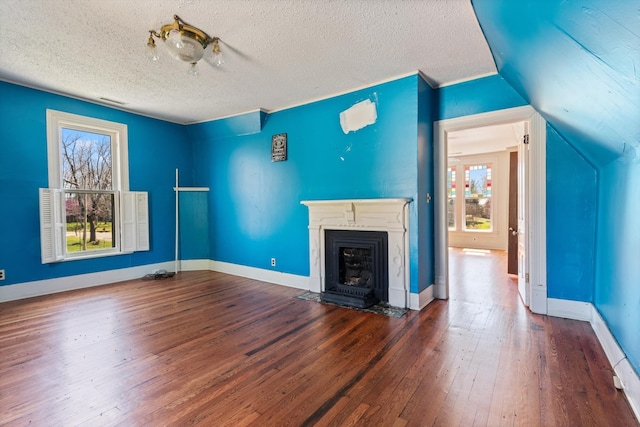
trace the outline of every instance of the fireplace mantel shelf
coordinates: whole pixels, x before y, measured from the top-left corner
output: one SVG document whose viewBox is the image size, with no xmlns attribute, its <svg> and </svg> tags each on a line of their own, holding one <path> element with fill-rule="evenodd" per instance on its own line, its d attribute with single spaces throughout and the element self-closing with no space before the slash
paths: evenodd
<svg viewBox="0 0 640 427">
<path fill-rule="evenodd" d="M 324 205 L 322 204 L 330 205 L 347 203 L 360 204 L 405 204 L 410 202 L 413 200 L 410 198 L 383 198 L 381 199 L 349 199 L 327 200 L 313 200 L 301 201 L 300 203 L 307 206 L 316 205 Z"/>
<path fill-rule="evenodd" d="M 408 205 L 413 199 L 407 198 L 381 198 L 373 199 L 308 200 L 299 202 L 309 208 L 309 220 L 310 290 L 318 293 L 324 291 L 325 287 L 325 230 L 333 229 L 350 230 L 373 230 L 384 231 L 388 233 L 389 242 L 388 246 L 389 304 L 395 307 L 408 308 L 409 280 L 409 274 L 408 239 L 407 232 L 409 224 Z"/>
</svg>

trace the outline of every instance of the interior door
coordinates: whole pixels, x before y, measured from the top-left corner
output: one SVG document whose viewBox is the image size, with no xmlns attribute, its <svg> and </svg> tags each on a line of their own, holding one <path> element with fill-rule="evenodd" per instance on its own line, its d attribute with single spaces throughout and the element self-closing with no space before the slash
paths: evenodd
<svg viewBox="0 0 640 427">
<path fill-rule="evenodd" d="M 524 122 L 525 135 L 518 145 L 518 216 L 517 224 L 518 252 L 518 291 L 526 307 L 530 305 L 529 267 L 528 252 L 528 242 L 527 235 L 528 215 L 529 175 L 528 171 L 529 153 L 529 122 Z"/>
<path fill-rule="evenodd" d="M 518 151 L 509 152 L 509 189 L 508 212 L 508 231 L 507 270 L 508 274 L 518 275 L 518 212 Z"/>
</svg>

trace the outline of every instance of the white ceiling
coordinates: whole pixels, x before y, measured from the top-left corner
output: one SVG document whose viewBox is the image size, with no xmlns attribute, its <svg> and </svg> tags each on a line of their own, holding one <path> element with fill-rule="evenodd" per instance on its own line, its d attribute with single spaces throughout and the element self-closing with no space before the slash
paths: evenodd
<svg viewBox="0 0 640 427">
<path fill-rule="evenodd" d="M 517 146 L 525 133 L 524 126 L 524 122 L 515 122 L 506 124 L 494 125 L 449 132 L 447 134 L 447 141 L 448 155 L 449 159 L 465 156 L 487 153 L 500 152 Z"/>
<path fill-rule="evenodd" d="M 470 0 L 70 0 L 1 0 L 0 5 L 0 79 L 100 103 L 106 98 L 124 103 L 120 108 L 179 123 L 199 122 L 260 109 L 273 111 L 331 96 L 420 71 L 433 87 L 495 73 L 495 64 L 476 19 Z M 187 76 L 188 65 L 171 58 L 159 47 L 161 59 L 156 63 L 149 62 L 144 54 L 149 31 L 171 22 L 174 14 L 221 40 L 225 63 L 220 69 L 201 61 L 199 78 Z"/>
</svg>

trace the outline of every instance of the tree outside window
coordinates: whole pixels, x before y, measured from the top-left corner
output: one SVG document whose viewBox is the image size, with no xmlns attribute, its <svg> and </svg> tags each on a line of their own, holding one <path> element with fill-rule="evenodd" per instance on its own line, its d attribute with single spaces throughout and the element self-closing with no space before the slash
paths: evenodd
<svg viewBox="0 0 640 427">
<path fill-rule="evenodd" d="M 115 194 L 112 175 L 112 145 L 110 135 L 77 130 L 62 127 L 61 132 L 62 184 L 64 192 L 66 224 L 66 252 L 78 252 L 114 248 L 116 243 L 114 222 Z"/>
<path fill-rule="evenodd" d="M 128 175 L 128 132 L 125 124 L 46 109 L 47 135 L 48 188 L 39 188 L 39 195 L 41 256 L 43 264 L 123 254 L 149 250 L 148 193 L 141 191 L 130 191 Z"/>
</svg>

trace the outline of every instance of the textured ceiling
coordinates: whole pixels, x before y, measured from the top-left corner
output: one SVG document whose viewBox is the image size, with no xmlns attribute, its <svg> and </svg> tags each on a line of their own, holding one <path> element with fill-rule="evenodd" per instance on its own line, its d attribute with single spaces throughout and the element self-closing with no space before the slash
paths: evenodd
<svg viewBox="0 0 640 427">
<path fill-rule="evenodd" d="M 273 111 L 323 98 L 420 71 L 433 87 L 495 73 L 495 65 L 469 0 L 214 0 L 1 0 L 0 5 L 0 79 L 108 105 L 101 97 L 125 103 L 117 108 L 180 123 L 199 122 L 259 109 Z M 149 30 L 171 22 L 174 14 L 221 40 L 225 63 L 220 69 L 201 61 L 199 78 L 187 75 L 188 65 L 171 58 L 159 44 L 160 61 L 152 63 L 146 59 L 145 50 Z"/>
</svg>

